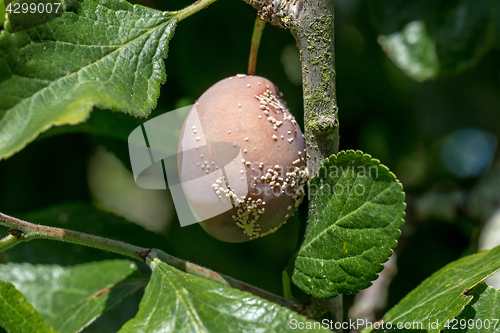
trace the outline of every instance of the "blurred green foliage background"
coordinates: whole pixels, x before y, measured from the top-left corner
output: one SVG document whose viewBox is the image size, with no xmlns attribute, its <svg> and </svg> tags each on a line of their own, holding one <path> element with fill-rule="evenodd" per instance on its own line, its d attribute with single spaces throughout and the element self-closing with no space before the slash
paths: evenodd
<svg viewBox="0 0 500 333">
<path fill-rule="evenodd" d="M 337 91 L 340 120 L 340 149 L 359 149 L 379 159 L 393 171 L 404 185 L 408 199 L 407 220 L 398 250 L 398 273 L 389 287 L 388 309 L 433 272 L 447 263 L 476 250 L 481 225 L 458 207 L 453 219 L 419 218 L 414 205 L 428 192 L 469 191 L 490 167 L 495 156 L 500 129 L 500 39 L 499 35 L 500 7 L 495 1 L 397 1 L 337 0 L 335 20 Z M 95 110 L 86 124 L 51 129 L 19 153 L 0 163 L 0 210 L 11 215 L 50 225 L 63 223 L 68 229 L 72 227 L 72 216 L 82 221 L 75 229 L 126 240 L 144 246 L 158 246 L 174 255 L 221 272 L 281 295 L 281 273 L 300 240 L 299 217 L 306 218 L 305 206 L 277 232 L 265 238 L 242 244 L 226 244 L 211 238 L 197 225 L 180 228 L 168 192 L 161 191 L 136 192 L 130 171 L 127 142 L 128 134 L 145 120 L 103 110 Z M 167 82 L 163 85 L 157 107 L 149 117 L 192 103 L 212 84 L 228 76 L 246 72 L 250 42 L 256 10 L 242 1 L 220 0 L 179 24 L 170 45 L 166 62 Z M 289 31 L 268 25 L 264 31 L 257 66 L 257 74 L 268 78 L 279 87 L 298 122 L 303 125 L 303 106 L 299 55 Z M 0 256 L 0 260 L 71 264 L 114 256 L 97 251 L 80 253 L 72 246 L 38 241 L 29 245 L 32 252 L 20 249 L 28 245 L 22 244 Z M 109 227 L 110 214 L 100 215 L 86 208 L 92 204 L 140 223 L 160 234 L 153 237 L 141 232 L 128 236 Z M 109 332 L 132 316 L 140 298 L 135 298 L 95 322 L 87 331 Z M 176 10 L 189 5 L 191 0 L 166 1 L 142 0 L 141 4 L 162 10 Z M 43 247 L 48 247 L 47 256 L 34 255 Z M 346 311 L 353 302 L 353 295 L 345 298 Z M 307 299 L 294 288 L 295 296 Z M 67 254 L 52 256 L 50 251 Z"/>
</svg>

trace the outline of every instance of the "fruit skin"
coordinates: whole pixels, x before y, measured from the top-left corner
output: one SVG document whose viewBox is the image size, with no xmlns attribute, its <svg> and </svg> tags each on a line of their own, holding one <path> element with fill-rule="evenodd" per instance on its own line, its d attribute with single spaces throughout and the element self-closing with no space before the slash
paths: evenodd
<svg viewBox="0 0 500 333">
<path fill-rule="evenodd" d="M 221 157 L 214 156 L 211 142 L 230 142 L 242 153 L 238 160 L 232 152 L 227 152 L 233 166 L 237 163 L 239 171 L 248 189 L 248 193 L 245 197 L 229 191 L 236 187 L 234 177 L 229 183 L 229 188 L 223 185 L 228 178 L 220 178 L 217 183 L 201 182 L 193 188 L 188 189 L 183 187 L 192 210 L 200 215 L 218 205 L 231 202 L 232 208 L 221 214 L 205 220 L 199 224 L 212 236 L 226 242 L 243 242 L 270 234 L 278 229 L 294 212 L 303 199 L 304 189 L 308 174 L 306 167 L 304 138 L 298 125 L 287 109 L 276 86 L 266 79 L 258 76 L 237 75 L 219 81 L 206 91 L 192 108 L 183 126 L 179 143 L 179 152 L 195 147 L 197 153 L 178 158 L 179 171 L 181 182 L 192 179 L 194 173 L 199 172 L 202 166 L 211 166 L 210 170 L 203 169 L 207 173 L 218 172 L 217 178 L 223 176 L 219 166 L 213 162 Z M 198 136 L 201 123 L 203 137 Z M 198 113 L 199 121 L 194 120 L 194 113 Z"/>
</svg>

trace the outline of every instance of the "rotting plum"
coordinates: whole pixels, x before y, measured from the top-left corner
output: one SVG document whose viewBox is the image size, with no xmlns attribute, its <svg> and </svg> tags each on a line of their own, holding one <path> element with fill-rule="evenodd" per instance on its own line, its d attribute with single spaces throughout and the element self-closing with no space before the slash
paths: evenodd
<svg viewBox="0 0 500 333">
<path fill-rule="evenodd" d="M 281 94 L 273 83 L 262 77 L 241 74 L 221 80 L 208 89 L 198 100 L 190 111 L 182 129 L 179 144 L 179 152 L 191 150 L 192 154 L 180 154 L 178 159 L 179 175 L 187 199 L 192 210 L 199 218 L 204 219 L 200 224 L 211 236 L 226 242 L 243 242 L 267 235 L 277 230 L 295 211 L 303 199 L 308 173 L 306 166 L 305 145 L 304 138 L 300 128 L 282 100 Z M 185 185 L 187 181 L 194 179 L 193 174 L 201 173 L 210 175 L 210 179 L 203 181 L 197 179 L 196 184 Z M 230 208 L 221 214 L 205 219 L 215 208 L 224 204 Z M 236 151 L 229 149 L 219 149 L 215 152 L 215 143 L 228 142 Z M 232 168 L 220 164 L 226 164 L 229 158 L 232 163 Z"/>
</svg>

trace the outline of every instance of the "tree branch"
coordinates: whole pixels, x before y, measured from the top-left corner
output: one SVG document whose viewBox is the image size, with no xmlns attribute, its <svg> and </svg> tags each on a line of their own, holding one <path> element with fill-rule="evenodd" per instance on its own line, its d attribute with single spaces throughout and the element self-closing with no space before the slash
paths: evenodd
<svg viewBox="0 0 500 333">
<path fill-rule="evenodd" d="M 304 0 L 302 9 L 297 19 L 289 23 L 290 29 L 293 33 L 300 51 L 302 64 L 305 130 L 308 158 L 308 166 L 310 174 L 314 176 L 320 165 L 326 157 L 338 152 L 339 142 L 338 119 L 337 121 L 338 112 L 335 88 L 334 39 L 334 0 Z M 314 206 L 313 202 L 310 206 Z"/>
<path fill-rule="evenodd" d="M 0 252 L 10 248 L 22 242 L 29 241 L 35 239 L 42 239 L 57 240 L 92 247 L 126 256 L 145 262 L 150 259 L 150 255 L 156 255 L 159 259 L 167 264 L 185 272 L 217 282 L 231 287 L 250 292 L 258 296 L 303 314 L 306 311 L 304 305 L 298 301 L 286 299 L 253 286 L 203 267 L 172 256 L 158 249 L 148 249 L 122 242 L 80 232 L 35 224 L 28 222 L 0 213 L 0 224 L 11 229 L 7 231 L 11 234 L 0 240 Z"/>
<path fill-rule="evenodd" d="M 304 124 L 309 174 L 314 177 L 321 164 L 329 156 L 338 152 L 339 145 L 338 114 L 335 86 L 334 39 L 334 0 L 299 0 L 288 2 L 289 14 L 284 19 L 295 38 L 300 52 L 302 67 L 304 107 Z M 342 294 L 328 301 L 328 313 L 335 322 L 343 322 L 343 315 Z M 317 219 L 317 212 L 316 197 L 310 197 L 309 206 L 308 226 Z"/>
<path fill-rule="evenodd" d="M 338 115 L 335 87 L 334 40 L 334 0 L 243 0 L 258 10 L 259 17 L 275 25 L 289 29 L 296 40 L 300 53 L 302 65 L 304 108 L 304 122 L 309 174 L 314 176 L 325 159 L 333 154 L 338 153 L 339 144 Z M 342 295 L 331 300 L 327 306 L 334 321 L 342 322 Z M 309 224 L 317 219 L 315 197 L 309 201 Z M 313 304 L 324 304 L 319 300 L 313 300 Z"/>
<path fill-rule="evenodd" d="M 295 38 L 301 55 L 303 82 L 304 110 L 305 114 L 305 135 L 308 151 L 308 167 L 311 175 L 314 175 L 325 158 L 338 152 L 339 141 L 338 122 L 338 112 L 335 89 L 334 40 L 334 0 L 243 0 L 258 10 L 260 17 L 275 25 L 289 29 Z"/>
<path fill-rule="evenodd" d="M 177 11 L 171 12 L 171 14 L 175 14 L 176 16 L 177 21 L 180 21 L 192 15 L 216 1 L 217 0 L 197 0 L 196 2 L 189 6 L 181 10 Z"/>
</svg>

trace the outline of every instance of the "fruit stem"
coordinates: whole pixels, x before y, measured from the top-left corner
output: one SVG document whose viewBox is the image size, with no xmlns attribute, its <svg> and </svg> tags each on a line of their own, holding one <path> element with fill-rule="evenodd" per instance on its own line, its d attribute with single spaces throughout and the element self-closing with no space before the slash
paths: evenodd
<svg viewBox="0 0 500 333">
<path fill-rule="evenodd" d="M 294 298 L 292 294 L 291 287 L 291 280 L 285 268 L 282 273 L 282 274 L 283 294 L 286 299 L 290 299 L 293 300 Z"/>
<path fill-rule="evenodd" d="M 256 71 L 256 67 L 258 52 L 262 35 L 266 22 L 267 21 L 262 20 L 259 15 L 257 15 L 254 26 L 253 35 L 252 34 L 251 45 L 248 68 L 248 75 L 255 75 Z"/>
<path fill-rule="evenodd" d="M 305 305 L 295 300 L 286 299 L 235 279 L 187 261 L 177 258 L 157 249 L 149 249 L 118 241 L 71 230 L 40 225 L 24 221 L 0 212 L 0 225 L 11 228 L 7 231 L 11 234 L 1 239 L 0 240 L 0 252 L 4 251 L 22 242 L 38 239 L 44 239 L 55 240 L 87 246 L 111 252 L 116 253 L 136 259 L 146 263 L 152 259 L 150 255 L 156 255 L 158 259 L 169 265 L 185 272 L 217 282 L 231 287 L 250 292 L 258 296 L 300 313 L 304 311 Z"/>
<path fill-rule="evenodd" d="M 192 15 L 216 1 L 217 0 L 199 0 L 197 1 L 191 5 L 183 9 L 178 11 L 170 12 L 170 13 L 175 15 L 177 21 L 180 21 Z"/>
</svg>

